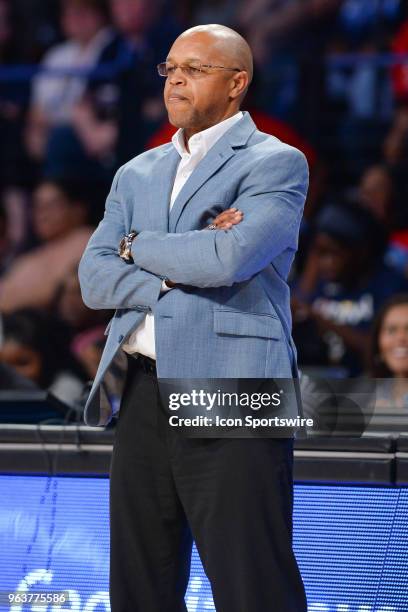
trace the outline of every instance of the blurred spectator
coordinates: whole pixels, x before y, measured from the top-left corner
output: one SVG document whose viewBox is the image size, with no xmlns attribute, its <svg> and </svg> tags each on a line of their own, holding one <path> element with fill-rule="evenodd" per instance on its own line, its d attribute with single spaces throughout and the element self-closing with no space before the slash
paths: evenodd
<svg viewBox="0 0 408 612">
<path fill-rule="evenodd" d="M 73 130 L 62 129 L 56 133 L 50 145 L 46 170 L 48 176 L 60 176 L 65 172 L 71 175 L 91 175 L 98 180 L 111 179 L 112 171 L 142 151 L 147 138 L 163 117 L 164 113 L 160 80 L 156 72 L 156 66 L 165 56 L 179 29 L 168 13 L 164 14 L 162 0 L 111 0 L 112 17 L 117 30 L 117 35 L 101 55 L 101 63 L 113 66 L 112 74 L 105 77 L 97 76 L 91 80 L 80 102 L 76 105 L 73 117 Z"/>
<path fill-rule="evenodd" d="M 94 328 L 77 335 L 71 344 L 71 349 L 72 353 L 81 364 L 89 379 L 93 380 L 96 375 L 98 367 L 102 354 L 106 339 L 104 333 L 105 326 L 101 327 L 94 327 Z"/>
<path fill-rule="evenodd" d="M 66 345 L 69 340 L 69 334 L 59 321 L 48 314 L 33 310 L 22 310 L 10 314 L 4 315 L 2 321 L 2 339 L 0 347 L 0 362 L 13 369 L 20 375 L 33 382 L 43 389 L 48 389 L 62 401 L 71 406 L 78 402 L 82 392 L 84 381 L 83 371 L 66 350 Z"/>
<path fill-rule="evenodd" d="M 384 258 L 386 263 L 408 278 L 408 231 L 407 227 L 408 217 L 405 204 L 405 199 L 400 192 L 400 179 L 393 170 L 384 164 L 377 164 L 367 168 L 361 177 L 358 192 L 359 202 L 372 213 L 383 227 L 387 234 L 387 246 Z"/>
<path fill-rule="evenodd" d="M 8 366 L 4 363 L 0 362 L 0 390 L 8 390 L 6 391 L 16 390 L 25 391 L 38 390 L 39 387 L 35 383 L 21 375 L 17 373 L 15 369 Z"/>
<path fill-rule="evenodd" d="M 384 304 L 378 313 L 373 326 L 372 333 L 371 371 L 372 375 L 379 378 L 394 377 L 403 377 L 408 378 L 408 294 L 396 294 Z"/>
<path fill-rule="evenodd" d="M 104 334 L 107 320 L 113 314 L 109 311 L 91 311 L 84 303 L 82 299 L 78 277 L 77 267 L 69 272 L 62 282 L 57 293 L 54 309 L 57 313 L 60 319 L 70 326 L 72 333 L 72 339 L 70 344 L 71 352 L 81 364 L 90 379 L 94 378 L 106 339 Z"/>
<path fill-rule="evenodd" d="M 78 276 L 78 271 L 77 266 L 67 272 L 60 285 L 57 291 L 54 308 L 60 319 L 66 323 L 73 330 L 74 334 L 85 331 L 95 327 L 104 329 L 108 318 L 112 315 L 111 311 L 100 310 L 96 311 L 89 309 L 84 303 L 82 299 Z"/>
<path fill-rule="evenodd" d="M 403 408 L 408 416 L 408 294 L 397 294 L 384 304 L 377 316 L 373 326 L 371 354 L 371 375 L 376 378 L 389 379 L 377 381 L 377 395 L 376 408 L 386 408 L 394 410 Z"/>
<path fill-rule="evenodd" d="M 294 320 L 294 335 L 299 347 L 299 359 L 301 364 L 344 366 L 350 375 L 356 375 L 363 369 L 368 347 L 368 332 L 376 312 L 383 302 L 395 293 L 408 288 L 408 283 L 402 276 L 383 263 L 383 255 L 386 243 L 384 231 L 369 212 L 357 206 L 333 205 L 325 206 L 316 220 L 316 232 L 303 274 L 294 288 L 293 306 Z"/>
<path fill-rule="evenodd" d="M 51 181 L 45 181 L 38 186 L 34 194 L 33 209 L 33 223 L 35 233 L 40 242 L 39 246 L 26 254 L 18 256 L 0 280 L 0 311 L 7 312 L 28 306 L 37 307 L 48 307 L 55 295 L 57 288 L 70 270 L 77 265 L 93 229 L 87 225 L 88 213 L 88 204 L 80 190 L 73 184 Z"/>
<path fill-rule="evenodd" d="M 87 85 L 87 76 L 69 75 L 69 70 L 91 70 L 98 62 L 104 49 L 112 39 L 113 34 L 108 25 L 108 15 L 105 0 L 61 0 L 61 25 L 66 41 L 53 47 L 47 52 L 42 62 L 42 68 L 51 71 L 66 70 L 67 74 L 58 75 L 50 74 L 39 75 L 34 79 L 26 138 L 28 150 L 34 159 L 42 160 L 46 151 L 50 128 L 71 122 L 74 105 L 81 99 Z"/>
</svg>

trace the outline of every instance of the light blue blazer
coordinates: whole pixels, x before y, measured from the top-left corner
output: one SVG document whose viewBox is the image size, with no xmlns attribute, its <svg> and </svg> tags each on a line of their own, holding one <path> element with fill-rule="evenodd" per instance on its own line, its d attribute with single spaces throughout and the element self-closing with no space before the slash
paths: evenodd
<svg viewBox="0 0 408 612">
<path fill-rule="evenodd" d="M 125 339 L 141 322 L 147 312 L 154 314 L 158 377 L 164 378 L 270 378 L 296 376 L 296 350 L 291 337 L 290 295 L 287 278 L 298 244 L 298 235 L 308 184 L 308 166 L 303 153 L 273 137 L 258 131 L 249 114 L 246 114 L 220 138 L 195 169 L 183 187 L 169 213 L 169 201 L 180 156 L 171 143 L 147 151 L 131 160 L 118 170 L 108 197 L 104 216 L 91 238 L 80 262 L 79 275 L 83 300 L 92 309 L 115 309 L 106 344 L 85 411 L 85 422 L 90 425 L 106 425 L 113 416 L 105 377 Z M 220 212 L 234 206 L 244 213 L 243 221 L 229 230 L 210 230 L 204 229 Z M 134 229 L 139 233 L 132 246 L 134 264 L 127 264 L 118 257 L 118 245 L 123 235 Z M 160 293 L 163 276 L 185 286 Z"/>
</svg>

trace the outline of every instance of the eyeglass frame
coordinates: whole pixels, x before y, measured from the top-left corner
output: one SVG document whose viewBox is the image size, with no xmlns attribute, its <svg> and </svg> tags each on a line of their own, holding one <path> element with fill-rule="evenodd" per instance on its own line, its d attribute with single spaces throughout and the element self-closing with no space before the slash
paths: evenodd
<svg viewBox="0 0 408 612">
<path fill-rule="evenodd" d="M 184 69 L 193 67 L 197 69 L 200 74 L 208 74 L 202 70 L 202 68 L 207 68 L 220 69 L 230 71 L 235 71 L 240 72 L 244 70 L 237 68 L 233 68 L 221 66 L 220 65 L 204 64 L 200 62 L 197 62 L 197 66 L 193 66 L 192 64 L 174 64 L 174 71 L 179 67 L 184 75 L 185 73 Z M 161 74 L 160 69 L 161 66 L 166 66 L 168 62 L 162 62 L 157 65 L 157 69 L 159 76 L 164 78 L 168 78 L 169 74 Z M 187 74 L 186 76 L 192 76 Z"/>
</svg>

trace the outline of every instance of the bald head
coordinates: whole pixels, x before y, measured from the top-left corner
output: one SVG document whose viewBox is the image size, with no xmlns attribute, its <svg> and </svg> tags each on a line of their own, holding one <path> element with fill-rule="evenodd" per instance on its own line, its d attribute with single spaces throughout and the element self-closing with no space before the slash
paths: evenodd
<svg viewBox="0 0 408 612">
<path fill-rule="evenodd" d="M 164 90 L 164 98 L 170 121 L 173 125 L 183 129 L 186 137 L 203 130 L 232 116 L 238 112 L 251 80 L 253 71 L 252 54 L 248 44 L 237 32 L 225 26 L 211 24 L 191 28 L 182 33 L 173 43 L 166 60 L 167 77 Z"/>
<path fill-rule="evenodd" d="M 208 35 L 211 43 L 228 61 L 230 65 L 241 69 L 247 72 L 250 84 L 253 74 L 253 60 L 251 48 L 245 39 L 237 32 L 229 27 L 217 24 L 209 24 L 207 25 L 201 25 L 190 28 L 182 33 L 179 38 L 182 38 L 202 33 Z"/>
</svg>

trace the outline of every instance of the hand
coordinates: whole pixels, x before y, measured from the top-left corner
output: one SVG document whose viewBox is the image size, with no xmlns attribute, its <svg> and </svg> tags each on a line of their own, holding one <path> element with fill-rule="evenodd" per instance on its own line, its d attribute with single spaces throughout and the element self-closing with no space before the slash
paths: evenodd
<svg viewBox="0 0 408 612">
<path fill-rule="evenodd" d="M 169 288 L 174 288 L 176 285 L 176 283 L 175 283 L 169 279 L 165 279 L 164 282 L 165 285 Z"/>
<path fill-rule="evenodd" d="M 216 226 L 216 229 L 230 229 L 235 225 L 241 222 L 243 218 L 243 212 L 235 208 L 231 208 L 224 211 L 218 215 L 214 220 L 211 225 Z M 169 279 L 166 279 L 165 282 L 166 286 L 170 288 L 177 286 L 178 285 Z"/>
<path fill-rule="evenodd" d="M 235 208 L 231 208 L 224 211 L 218 215 L 214 220 L 211 225 L 216 226 L 216 229 L 231 229 L 234 225 L 238 224 L 242 221 L 243 217 L 243 212 Z"/>
</svg>

